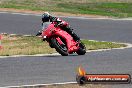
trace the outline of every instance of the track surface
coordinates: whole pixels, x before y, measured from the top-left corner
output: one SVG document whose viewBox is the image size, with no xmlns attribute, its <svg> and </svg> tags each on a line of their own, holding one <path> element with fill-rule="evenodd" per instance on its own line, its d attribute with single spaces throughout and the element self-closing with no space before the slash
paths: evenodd
<svg viewBox="0 0 132 88">
<path fill-rule="evenodd" d="M 132 75 L 132 50 L 131 48 L 129 49 L 120 50 L 116 50 L 97 52 L 90 52 L 83 56 L 79 56 L 73 55 L 66 57 L 59 56 L 54 56 L 32 57 L 28 57 L 6 58 L 1 58 L 0 61 L 0 87 L 7 86 L 29 85 L 34 84 L 50 83 L 59 82 L 75 81 L 75 79 L 77 68 L 80 65 L 84 67 L 88 73 L 128 73 Z M 132 43 L 132 21 L 111 20 L 93 19 L 89 19 L 67 18 L 62 18 L 66 20 L 67 20 L 76 31 L 81 37 L 81 38 L 90 39 L 101 40 L 106 41 L 123 42 Z M 31 16 L 6 13 L 0 13 L 0 32 L 3 32 L 17 34 L 25 34 L 30 35 L 30 34 L 34 35 L 40 29 L 41 25 L 40 16 Z M 132 87 L 130 83 L 130 85 L 126 85 L 122 84 L 123 85 L 114 85 L 111 87 L 116 88 L 128 88 Z"/>
</svg>

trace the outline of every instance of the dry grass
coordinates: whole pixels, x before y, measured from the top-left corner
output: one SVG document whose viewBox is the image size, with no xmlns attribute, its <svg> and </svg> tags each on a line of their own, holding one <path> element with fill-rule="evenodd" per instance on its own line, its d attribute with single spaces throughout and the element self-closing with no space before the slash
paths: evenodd
<svg viewBox="0 0 132 88">
<path fill-rule="evenodd" d="M 54 85 L 48 86 L 44 86 L 30 87 L 20 87 L 23 88 L 108 88 L 108 87 L 98 84 L 88 84 L 80 86 L 81 85 L 75 84 L 67 84 L 63 85 Z"/>
<path fill-rule="evenodd" d="M 41 40 L 42 39 L 35 36 L 29 36 L 13 35 L 3 35 L 2 45 L 3 47 L 0 51 L 0 56 L 4 56 L 17 55 L 28 55 L 41 54 L 52 53 L 56 52 L 55 49 L 49 47 L 49 44 L 46 42 L 44 42 Z M 117 44 L 109 42 L 102 42 L 92 41 L 86 40 L 82 40 L 82 41 L 86 46 L 88 51 L 89 50 L 103 49 L 114 48 L 125 47 L 126 45 L 121 44 Z"/>
<path fill-rule="evenodd" d="M 117 3 L 126 2 L 124 3 L 132 2 L 132 0 L 0 0 L 1 3 L 8 3 L 8 4 L 12 3 L 20 5 L 25 5 L 38 6 L 42 6 L 47 7 L 45 6 L 50 7 L 51 7 L 55 6 L 60 3 L 78 3 L 83 4 L 84 2 L 84 4 L 88 3 L 92 3 L 105 2 L 112 2 Z"/>
<path fill-rule="evenodd" d="M 107 88 L 105 86 L 99 85 L 92 85 L 92 84 L 80 86 L 76 84 L 69 84 L 65 85 L 60 85 L 50 86 L 46 86 L 42 88 Z"/>
<path fill-rule="evenodd" d="M 3 56 L 18 55 L 25 55 L 40 54 L 47 53 L 51 53 L 55 52 L 55 50 L 49 47 L 48 43 L 46 42 L 42 42 L 41 39 L 34 36 L 30 37 L 14 36 L 15 35 L 9 36 L 11 35 L 7 35 L 3 37 L 3 39 L 2 43 L 3 49 L 0 50 L 0 55 Z"/>
<path fill-rule="evenodd" d="M 11 1 L 20 3 L 25 2 L 29 2 L 27 3 L 32 2 L 37 2 L 35 3 L 39 2 L 37 3 L 41 2 L 41 4 L 46 3 L 50 3 L 54 4 L 55 3 L 63 2 L 66 3 L 64 2 L 78 3 L 89 3 L 93 2 L 91 3 L 96 2 L 132 2 L 132 0 L 0 0 L 2 2 L 7 2 Z"/>
</svg>

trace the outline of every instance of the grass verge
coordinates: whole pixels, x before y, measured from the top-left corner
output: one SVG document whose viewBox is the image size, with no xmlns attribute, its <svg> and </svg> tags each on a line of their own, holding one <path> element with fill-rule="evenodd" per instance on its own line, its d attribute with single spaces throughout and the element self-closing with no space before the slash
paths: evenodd
<svg viewBox="0 0 132 88">
<path fill-rule="evenodd" d="M 73 0 L 1 0 L 0 3 L 0 8 L 7 8 L 24 9 L 30 10 L 37 11 L 35 10 L 44 11 L 59 12 L 63 12 L 77 14 L 88 14 L 101 15 L 105 16 L 120 17 L 132 17 L 132 1 L 130 0 L 83 0 L 79 1 Z"/>
<path fill-rule="evenodd" d="M 0 56 L 4 56 L 19 55 L 30 55 L 39 54 L 54 53 L 56 52 L 55 49 L 50 48 L 47 42 L 44 42 L 41 40 L 42 39 L 35 36 L 28 36 L 16 35 L 12 35 L 4 34 L 3 37 L 2 44 L 3 48 L 0 51 Z M 110 42 L 100 42 L 96 41 L 82 40 L 82 41 L 86 46 L 87 50 L 105 49 L 114 48 L 124 47 L 127 45 L 122 44 L 118 44 Z"/>
</svg>

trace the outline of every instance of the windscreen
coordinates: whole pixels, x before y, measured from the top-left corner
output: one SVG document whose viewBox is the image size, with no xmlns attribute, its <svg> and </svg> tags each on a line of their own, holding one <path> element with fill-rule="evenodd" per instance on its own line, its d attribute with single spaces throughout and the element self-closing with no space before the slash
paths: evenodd
<svg viewBox="0 0 132 88">
<path fill-rule="evenodd" d="M 52 23 L 50 22 L 44 22 L 46 23 L 42 23 L 42 30 L 44 30 Z"/>
</svg>

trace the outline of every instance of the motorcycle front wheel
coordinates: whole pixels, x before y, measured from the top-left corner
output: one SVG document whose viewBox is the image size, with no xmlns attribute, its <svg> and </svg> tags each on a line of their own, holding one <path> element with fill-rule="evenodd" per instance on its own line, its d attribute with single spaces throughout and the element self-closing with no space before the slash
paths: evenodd
<svg viewBox="0 0 132 88">
<path fill-rule="evenodd" d="M 63 56 L 68 56 L 68 52 L 67 48 L 65 44 L 63 45 L 60 44 L 56 39 L 57 38 L 52 38 L 51 41 L 52 45 L 53 45 L 57 52 Z"/>
</svg>

